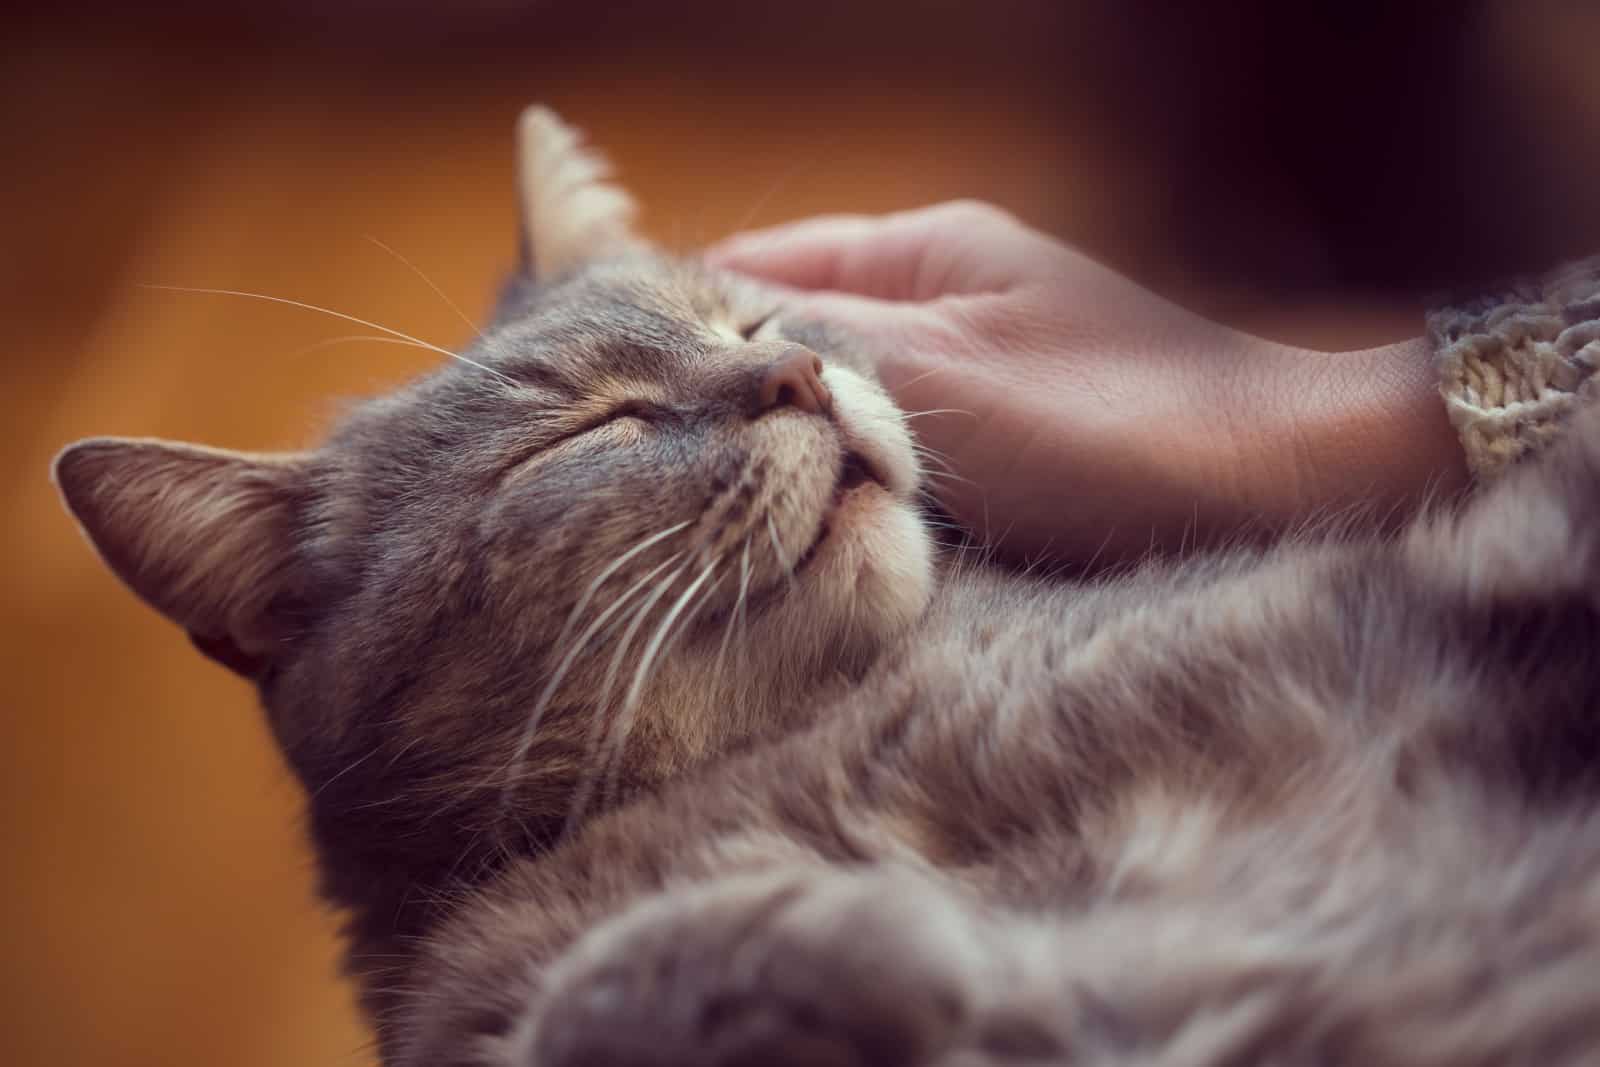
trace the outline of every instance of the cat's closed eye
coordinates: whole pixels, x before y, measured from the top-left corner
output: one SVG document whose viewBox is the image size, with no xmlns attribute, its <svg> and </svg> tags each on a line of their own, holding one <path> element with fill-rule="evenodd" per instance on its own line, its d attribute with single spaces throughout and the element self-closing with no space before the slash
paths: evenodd
<svg viewBox="0 0 1600 1067">
<path fill-rule="evenodd" d="M 642 400 L 624 400 L 595 417 L 521 455 L 505 469 L 504 476 L 513 476 L 538 465 L 540 461 L 566 446 L 594 437 L 602 432 L 615 430 L 615 444 L 622 445 L 638 440 L 648 426 L 660 420 L 664 412 Z"/>
<path fill-rule="evenodd" d="M 740 328 L 739 333 L 744 340 L 751 341 L 770 323 L 775 319 L 776 311 L 772 311 L 763 315 L 749 324 Z"/>
<path fill-rule="evenodd" d="M 545 445 L 546 450 L 594 433 L 631 424 L 634 430 L 659 420 L 660 410 L 641 400 L 624 400 L 570 432 Z"/>
<path fill-rule="evenodd" d="M 628 419 L 644 422 L 656 421 L 660 414 L 659 410 L 642 401 L 628 400 L 619 403 L 589 427 L 589 429 L 596 429 L 606 424 Z"/>
</svg>

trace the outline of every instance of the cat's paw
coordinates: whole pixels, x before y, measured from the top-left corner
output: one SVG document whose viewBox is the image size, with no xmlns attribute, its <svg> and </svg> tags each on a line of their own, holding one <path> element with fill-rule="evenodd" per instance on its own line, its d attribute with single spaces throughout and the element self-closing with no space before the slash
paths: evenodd
<svg viewBox="0 0 1600 1067">
<path fill-rule="evenodd" d="M 987 964 L 972 918 L 945 893 L 910 875 L 890 873 L 799 872 L 728 880 L 651 900 L 587 935 L 550 973 L 540 1010 L 526 1031 L 524 1063 L 538 1067 L 869 1067 L 927 1064 L 967 1040 L 975 1022 Z"/>
</svg>

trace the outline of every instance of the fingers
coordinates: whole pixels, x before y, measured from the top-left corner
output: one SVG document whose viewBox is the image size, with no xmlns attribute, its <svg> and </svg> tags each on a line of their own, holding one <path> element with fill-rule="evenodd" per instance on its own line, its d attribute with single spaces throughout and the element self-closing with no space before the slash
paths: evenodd
<svg viewBox="0 0 1600 1067">
<path fill-rule="evenodd" d="M 924 301 L 952 293 L 971 292 L 991 284 L 997 275 L 984 264 L 1010 259 L 1018 240 L 1029 233 L 1007 214 L 986 205 L 963 201 L 881 216 L 843 215 L 822 216 L 735 236 L 707 251 L 709 263 L 801 289 L 832 290 L 885 300 Z"/>
<path fill-rule="evenodd" d="M 883 341 L 905 334 L 919 332 L 918 327 L 931 328 L 939 316 L 936 308 L 916 303 L 903 302 L 849 292 L 797 290 L 783 303 L 787 313 L 829 324 L 843 326 L 871 339 Z"/>
<path fill-rule="evenodd" d="M 868 216 L 836 214 L 813 217 L 760 230 L 736 234 L 706 251 L 706 258 L 712 264 L 801 289 L 834 289 L 876 296 L 886 296 L 877 290 L 881 283 L 893 278 L 893 271 L 885 271 L 865 279 L 857 277 L 867 265 L 859 251 L 869 246 L 882 227 L 882 219 Z"/>
</svg>

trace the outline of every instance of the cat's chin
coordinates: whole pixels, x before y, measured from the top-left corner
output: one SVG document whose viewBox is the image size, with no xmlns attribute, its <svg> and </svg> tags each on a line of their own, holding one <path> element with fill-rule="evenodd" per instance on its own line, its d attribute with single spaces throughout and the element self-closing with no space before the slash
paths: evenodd
<svg viewBox="0 0 1600 1067">
<path fill-rule="evenodd" d="M 827 532 L 810 550 L 803 566 L 797 569 L 798 586 L 789 598 L 791 607 L 823 622 L 823 630 L 841 633 L 846 641 L 881 643 L 904 633 L 922 614 L 930 601 L 933 582 L 932 551 L 929 534 L 912 506 L 880 484 L 870 482 L 854 487 L 838 501 L 827 521 Z"/>
</svg>

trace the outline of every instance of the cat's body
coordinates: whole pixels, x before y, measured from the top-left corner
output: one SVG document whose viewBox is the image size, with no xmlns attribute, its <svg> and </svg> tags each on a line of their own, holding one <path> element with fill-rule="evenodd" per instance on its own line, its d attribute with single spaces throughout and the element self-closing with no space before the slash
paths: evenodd
<svg viewBox="0 0 1600 1067">
<path fill-rule="evenodd" d="M 1595 819 L 1596 691 L 1588 648 L 1600 635 L 1590 607 L 1548 616 L 1483 602 L 1463 587 L 1422 596 L 1391 546 L 1358 543 L 1207 560 L 1179 571 L 1158 566 L 1092 589 L 980 574 L 946 583 L 927 623 L 807 730 L 733 759 L 601 822 L 556 854 L 516 865 L 433 941 L 409 1055 L 417 1062 L 459 1062 L 462 1035 L 479 1028 L 484 1062 L 528 1063 L 532 1003 L 546 1002 L 539 1038 L 558 1063 L 1588 1063 L 1600 1052 L 1600 819 Z M 831 1037 L 840 1048 L 801 1045 L 799 1035 Z"/>
<path fill-rule="evenodd" d="M 57 472 L 70 503 L 113 568 L 217 658 L 256 679 L 288 760 L 305 783 L 327 895 L 350 913 L 351 963 L 393 1065 L 1245 1063 L 1579 1064 L 1600 1058 L 1600 600 L 1600 421 L 1591 419 L 1545 464 L 1519 471 L 1460 514 L 1419 521 L 1397 539 L 1343 532 L 1073 583 L 937 561 L 916 510 L 916 460 L 903 423 L 851 350 L 771 316 L 770 298 L 641 248 L 626 229 L 626 206 L 557 123 L 528 119 L 524 203 L 540 287 L 519 286 L 468 361 L 355 412 L 318 452 L 269 460 L 152 443 L 91 441 L 65 453 Z"/>
</svg>

